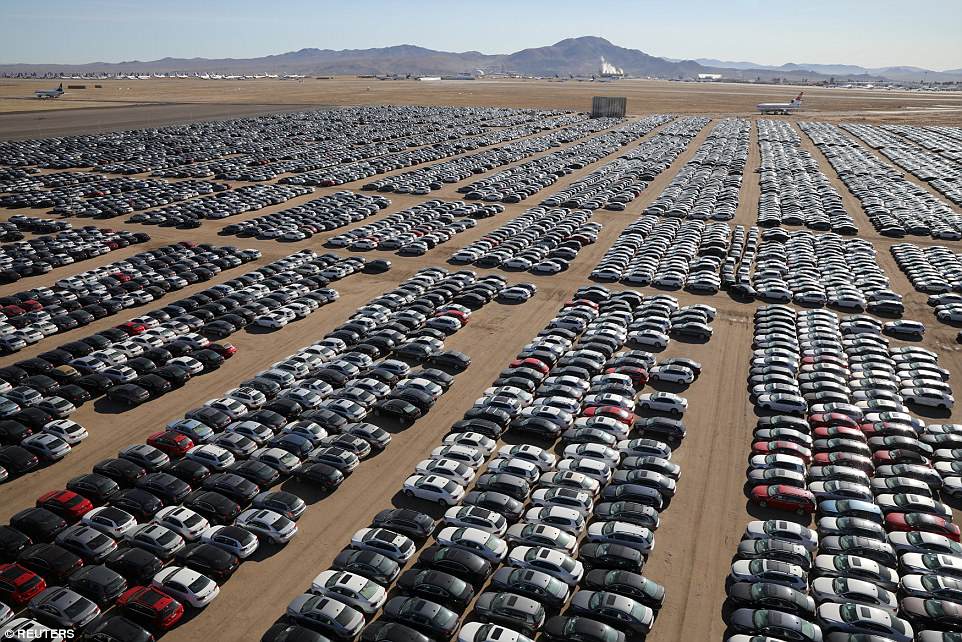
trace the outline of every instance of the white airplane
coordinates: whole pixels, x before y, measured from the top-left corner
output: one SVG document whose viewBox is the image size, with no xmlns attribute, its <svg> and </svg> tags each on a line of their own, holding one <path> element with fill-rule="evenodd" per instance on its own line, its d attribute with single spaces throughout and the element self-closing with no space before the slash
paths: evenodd
<svg viewBox="0 0 962 642">
<path fill-rule="evenodd" d="M 787 103 L 762 103 L 755 106 L 761 114 L 783 114 L 787 115 L 800 109 L 803 93 L 801 91 L 796 98 Z"/>
<path fill-rule="evenodd" d="M 43 90 L 35 90 L 35 96 L 39 99 L 58 98 L 64 94 L 63 83 L 59 83 L 61 84 L 55 89 Z"/>
</svg>

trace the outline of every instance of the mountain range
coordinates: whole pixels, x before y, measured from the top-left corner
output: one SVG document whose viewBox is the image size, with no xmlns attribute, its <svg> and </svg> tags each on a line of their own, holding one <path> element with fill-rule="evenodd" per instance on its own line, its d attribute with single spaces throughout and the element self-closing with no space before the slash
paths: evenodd
<svg viewBox="0 0 962 642">
<path fill-rule="evenodd" d="M 962 80 L 962 69 L 937 72 L 908 67 L 865 68 L 852 65 L 789 64 L 778 66 L 768 66 L 747 62 L 732 62 L 712 59 L 680 60 L 658 57 L 639 50 L 617 46 L 600 37 L 586 36 L 566 39 L 549 46 L 525 49 L 509 54 L 485 54 L 477 51 L 445 52 L 412 45 L 402 45 L 379 48 L 338 50 L 311 48 L 254 58 L 164 58 L 152 61 L 98 62 L 79 64 L 0 64 L 0 72 L 8 74 L 25 73 L 124 73 L 201 72 L 231 74 L 271 73 L 317 75 L 428 75 L 472 73 L 479 69 L 487 73 L 504 72 L 535 76 L 589 76 L 598 73 L 602 58 L 634 77 L 689 78 L 701 73 L 719 73 L 729 78 L 751 79 L 826 80 L 833 75 L 838 80 L 916 80 L 925 77 L 929 80 Z"/>
</svg>

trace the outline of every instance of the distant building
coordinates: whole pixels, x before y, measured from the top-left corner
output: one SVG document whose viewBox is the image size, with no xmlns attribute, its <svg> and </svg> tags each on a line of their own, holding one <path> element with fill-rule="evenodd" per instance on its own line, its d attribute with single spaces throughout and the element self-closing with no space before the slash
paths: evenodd
<svg viewBox="0 0 962 642">
<path fill-rule="evenodd" d="M 699 73 L 696 78 L 700 81 L 716 81 L 722 79 L 722 74 L 703 73 Z"/>
<path fill-rule="evenodd" d="M 624 71 L 610 63 L 602 56 L 599 73 L 601 77 L 616 78 L 624 77 Z"/>
</svg>

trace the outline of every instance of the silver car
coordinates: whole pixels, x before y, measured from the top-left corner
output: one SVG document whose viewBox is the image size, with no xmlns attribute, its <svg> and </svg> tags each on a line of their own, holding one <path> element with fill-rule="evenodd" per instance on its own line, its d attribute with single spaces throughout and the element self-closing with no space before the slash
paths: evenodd
<svg viewBox="0 0 962 642">
<path fill-rule="evenodd" d="M 83 627 L 100 615 L 100 608 L 92 601 L 69 589 L 61 587 L 50 587 L 31 600 L 28 606 L 29 611 L 39 619 L 49 622 L 53 622 L 61 628 L 70 629 Z"/>
</svg>

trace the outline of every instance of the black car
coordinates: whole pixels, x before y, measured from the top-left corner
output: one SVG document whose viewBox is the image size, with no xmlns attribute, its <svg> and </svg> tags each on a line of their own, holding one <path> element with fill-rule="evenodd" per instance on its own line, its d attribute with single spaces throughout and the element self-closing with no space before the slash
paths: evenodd
<svg viewBox="0 0 962 642">
<path fill-rule="evenodd" d="M 464 497 L 463 504 L 477 506 L 491 510 L 501 514 L 510 522 L 517 521 L 521 516 L 524 510 L 524 504 L 520 501 L 503 493 L 495 491 L 471 491 Z"/>
<path fill-rule="evenodd" d="M 27 536 L 34 542 L 52 542 L 57 535 L 67 527 L 68 523 L 64 518 L 44 508 L 32 507 L 19 511 L 10 518 L 10 526 Z"/>
<path fill-rule="evenodd" d="M 94 373 L 83 376 L 76 380 L 75 384 L 87 391 L 92 396 L 101 396 L 108 392 L 115 385 L 115 381 L 103 375 Z"/>
<path fill-rule="evenodd" d="M 488 622 L 502 625 L 514 630 L 530 635 L 543 624 L 546 614 L 544 606 L 534 599 L 506 592 L 485 592 L 480 595 L 474 606 L 474 617 L 484 622 Z"/>
<path fill-rule="evenodd" d="M 0 525 L 0 558 L 5 562 L 10 562 L 16 560 L 21 551 L 34 543 L 32 539 L 22 532 L 11 526 L 4 525 Z"/>
<path fill-rule="evenodd" d="M 132 585 L 147 583 L 163 568 L 164 564 L 160 559 L 143 549 L 135 547 L 120 547 L 105 560 L 104 564 L 110 569 L 123 576 Z"/>
<path fill-rule="evenodd" d="M 87 498 L 95 505 L 103 505 L 109 503 L 112 498 L 121 490 L 117 482 L 110 478 L 100 474 L 94 473 L 88 473 L 71 479 L 66 483 L 66 488 Z"/>
<path fill-rule="evenodd" d="M 163 501 L 159 498 L 146 490 L 139 488 L 131 488 L 120 491 L 111 501 L 110 504 L 127 512 L 134 516 L 139 521 L 149 521 L 164 505 Z"/>
<path fill-rule="evenodd" d="M 39 466 L 39 460 L 37 456 L 21 446 L 12 445 L 8 446 L 0 447 L 0 465 L 11 475 L 23 475 L 35 469 Z"/>
<path fill-rule="evenodd" d="M 429 599 L 458 612 L 462 612 L 474 597 L 474 591 L 470 584 L 461 579 L 443 571 L 412 569 L 402 574 L 398 581 L 398 587 L 403 593 Z"/>
<path fill-rule="evenodd" d="M 374 410 L 377 414 L 394 418 L 404 427 L 412 425 L 422 415 L 422 411 L 416 406 L 405 399 L 395 398 L 387 398 L 379 401 L 374 405 Z"/>
<path fill-rule="evenodd" d="M 213 475 L 205 480 L 202 485 L 203 489 L 220 493 L 232 500 L 243 506 L 249 505 L 252 500 L 260 491 L 257 485 L 235 474 L 222 472 Z"/>
<path fill-rule="evenodd" d="M 626 638 L 624 634 L 608 625 L 585 617 L 571 617 L 558 616 L 548 619 L 542 629 L 542 639 L 551 642 L 625 642 Z"/>
<path fill-rule="evenodd" d="M 308 463 L 300 467 L 295 473 L 296 478 L 303 482 L 318 486 L 321 490 L 328 491 L 335 490 L 344 480 L 344 474 L 336 468 L 330 465 L 318 462 L 319 463 Z"/>
<path fill-rule="evenodd" d="M 121 487 L 131 487 L 135 485 L 137 481 L 146 475 L 147 471 L 142 467 L 126 459 L 118 458 L 110 458 L 101 461 L 94 466 L 93 472 L 113 480 Z"/>
<path fill-rule="evenodd" d="M 201 362 L 204 368 L 204 373 L 206 373 L 219 368 L 225 361 L 224 357 L 212 350 L 206 349 L 202 349 L 192 354 L 191 356 Z"/>
<path fill-rule="evenodd" d="M 136 488 L 144 490 L 159 498 L 166 505 L 176 505 L 190 494 L 191 488 L 187 483 L 173 475 L 165 472 L 148 473 L 136 483 Z"/>
<path fill-rule="evenodd" d="M 183 505 L 204 517 L 213 525 L 230 525 L 242 511 L 241 507 L 238 503 L 218 492 L 199 490 L 193 492 L 183 501 Z"/>
<path fill-rule="evenodd" d="M 772 609 L 792 614 L 810 620 L 815 619 L 815 602 L 811 597 L 804 593 L 786 586 L 768 582 L 737 582 L 728 588 L 728 605 L 739 608 Z"/>
<path fill-rule="evenodd" d="M 373 518 L 373 526 L 385 528 L 402 534 L 415 539 L 424 539 L 434 530 L 436 523 L 430 516 L 412 509 L 396 508 L 382 510 Z"/>
<path fill-rule="evenodd" d="M 491 588 L 500 591 L 517 594 L 535 600 L 549 608 L 558 609 L 563 607 L 569 596 L 569 588 L 564 583 L 548 574 L 537 570 L 504 567 L 496 571 L 491 581 Z"/>
<path fill-rule="evenodd" d="M 270 487 L 276 484 L 280 479 L 280 474 L 277 470 L 262 462 L 248 459 L 248 460 L 237 461 L 226 469 L 228 472 L 243 478 L 255 484 L 261 489 Z"/>
<path fill-rule="evenodd" d="M 185 418 L 198 421 L 217 431 L 223 430 L 232 421 L 230 416 L 214 408 L 203 406 L 202 407 L 190 410 L 185 413 Z"/>
<path fill-rule="evenodd" d="M 645 559 L 641 552 L 633 548 L 617 544 L 605 543 L 588 543 L 581 547 L 579 554 L 579 560 L 588 568 L 599 568 L 625 570 L 637 573 L 641 571 L 645 563 Z"/>
<path fill-rule="evenodd" d="M 167 379 L 152 373 L 141 376 L 134 380 L 133 384 L 147 390 L 152 400 L 168 392 L 172 389 L 172 385 Z"/>
<path fill-rule="evenodd" d="M 103 565 L 85 565 L 70 576 L 68 584 L 70 588 L 93 601 L 103 608 L 113 603 L 128 587 L 127 581 L 118 573 Z"/>
<path fill-rule="evenodd" d="M 347 549 L 340 552 L 333 561 L 331 565 L 332 569 L 350 572 L 360 575 L 382 585 L 387 585 L 394 581 L 400 572 L 400 567 L 398 563 L 381 554 L 370 551 Z"/>
<path fill-rule="evenodd" d="M 71 384 L 60 386 L 57 395 L 65 399 L 74 405 L 78 407 L 86 402 L 91 400 L 92 396 L 87 390 L 77 385 Z"/>
<path fill-rule="evenodd" d="M 13 445 L 17 445 L 25 438 L 33 434 L 33 430 L 18 422 L 4 419 L 0 421 L 0 444 Z"/>
<path fill-rule="evenodd" d="M 244 421 L 248 420 L 263 424 L 276 433 L 288 423 L 284 416 L 269 410 L 261 409 L 242 416 L 238 421 Z M 341 424 L 337 423 L 330 427 L 328 422 L 333 420 L 331 416 L 335 417 L 343 422 L 344 419 L 326 410 L 322 410 L 310 411 L 302 416 L 303 419 L 307 419 L 321 423 L 322 426 L 328 426 L 329 430 L 332 428 L 336 431 Z M 224 427 L 207 424 L 216 429 Z M 308 416 L 309 413 L 322 413 L 319 414 Z M 318 419 L 314 419 L 315 415 Z"/>
<path fill-rule="evenodd" d="M 117 615 L 94 622 L 95 626 L 85 632 L 84 639 L 90 642 L 154 642 L 154 636 L 138 624 L 125 617 Z"/>
<path fill-rule="evenodd" d="M 499 473 L 485 473 L 478 477 L 476 484 L 477 489 L 485 491 L 493 491 L 501 493 L 520 501 L 526 501 L 531 493 L 531 489 L 530 485 L 526 480 L 514 475 Z"/>
<path fill-rule="evenodd" d="M 584 588 L 615 593 L 628 597 L 656 611 L 661 608 L 664 601 L 665 591 L 663 586 L 640 574 L 628 571 L 619 570 L 595 569 L 587 573 L 584 579 Z"/>
<path fill-rule="evenodd" d="M 40 543 L 28 547 L 22 551 L 18 559 L 18 563 L 40 575 L 47 581 L 48 585 L 63 584 L 71 574 L 83 566 L 82 558 L 62 547 L 56 544 L 46 543 Z"/>
<path fill-rule="evenodd" d="M 284 622 L 273 624 L 261 637 L 261 642 L 330 642 L 330 639 L 312 630 L 297 625 Z"/>
<path fill-rule="evenodd" d="M 112 402 L 129 407 L 135 407 L 147 401 L 151 398 L 151 393 L 146 389 L 135 384 L 129 383 L 114 386 L 107 391 L 106 398 Z"/>
<path fill-rule="evenodd" d="M 204 480 L 208 478 L 212 473 L 207 467 L 200 463 L 189 459 L 184 458 L 177 461 L 164 470 L 166 472 L 180 479 L 191 486 L 200 486 Z"/>
<path fill-rule="evenodd" d="M 443 639 L 449 639 L 457 628 L 459 617 L 453 612 L 437 603 L 417 597 L 405 597 L 401 596 L 393 598 L 386 603 L 383 609 L 383 618 L 401 623 L 423 632 L 427 635 Z"/>
<path fill-rule="evenodd" d="M 240 558 L 216 546 L 205 543 L 195 543 L 187 546 L 176 555 L 176 564 L 188 567 L 221 583 L 227 580 L 240 565 Z"/>
<path fill-rule="evenodd" d="M 443 351 L 429 357 L 425 361 L 426 364 L 439 368 L 448 370 L 459 373 L 464 371 L 469 367 L 471 360 L 469 356 L 462 352 L 452 351 Z"/>
<path fill-rule="evenodd" d="M 466 581 L 476 587 L 483 583 L 492 574 L 492 567 L 490 563 L 474 553 L 462 549 L 433 545 L 424 549 L 419 556 L 417 566 L 424 568 L 438 570 L 454 575 Z"/>
</svg>

